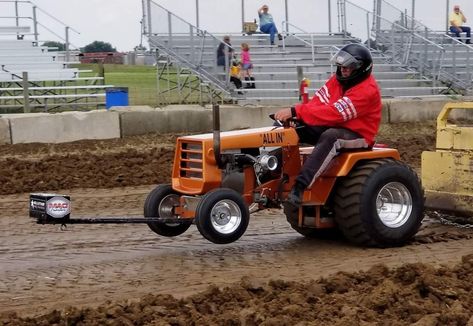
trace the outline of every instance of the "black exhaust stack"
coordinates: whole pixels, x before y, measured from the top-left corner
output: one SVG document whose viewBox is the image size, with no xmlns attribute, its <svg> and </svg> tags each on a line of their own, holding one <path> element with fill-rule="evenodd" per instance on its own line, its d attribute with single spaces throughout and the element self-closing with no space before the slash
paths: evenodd
<svg viewBox="0 0 473 326">
<path fill-rule="evenodd" d="M 224 163 L 225 163 L 222 158 L 220 150 L 220 122 L 219 105 L 215 103 L 213 105 L 212 103 L 213 125 L 213 147 L 215 159 L 218 167 L 221 169 L 224 167 Z"/>
</svg>

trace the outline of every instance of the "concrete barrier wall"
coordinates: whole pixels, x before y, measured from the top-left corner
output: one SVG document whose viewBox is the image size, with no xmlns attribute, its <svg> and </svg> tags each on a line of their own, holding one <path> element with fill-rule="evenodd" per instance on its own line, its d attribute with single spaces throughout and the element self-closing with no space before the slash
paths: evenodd
<svg viewBox="0 0 473 326">
<path fill-rule="evenodd" d="M 87 112 L 69 112 L 53 114 L 42 113 L 30 114 L 21 114 L 1 116 L 9 119 L 11 134 L 11 144 L 36 142 L 47 143 L 54 143 L 69 142 L 84 139 L 99 139 L 120 138 L 120 132 L 119 114 L 116 112 L 109 112 L 105 110 Z"/>
<path fill-rule="evenodd" d="M 7 119 L 0 119 L 0 145 L 7 144 L 11 144 L 11 138 L 9 120 Z"/>
<path fill-rule="evenodd" d="M 210 106 L 204 107 L 189 105 L 179 105 L 162 108 L 151 108 L 146 106 L 113 108 L 109 111 L 103 110 L 87 112 L 69 112 L 53 114 L 40 113 L 36 114 L 20 114 L 2 115 L 0 119 L 0 143 L 23 143 L 40 142 L 51 143 L 68 142 L 83 139 L 101 139 L 116 138 L 155 132 L 164 133 L 195 133 L 210 132 L 212 128 L 212 111 Z M 383 101 L 382 123 L 435 120 L 445 103 L 450 102 L 444 99 L 414 99 L 404 100 L 395 99 Z M 279 108 L 267 107 L 246 107 L 226 105 L 222 105 L 220 114 L 221 130 L 223 131 L 272 125 L 273 121 L 269 118 L 269 114 L 274 113 Z M 465 116 L 465 112 L 453 116 Z M 471 118 L 473 112 L 467 112 Z"/>
<path fill-rule="evenodd" d="M 388 123 L 411 122 L 418 122 L 422 121 L 435 120 L 443 107 L 447 101 L 443 100 L 435 100 L 413 99 L 408 101 L 404 100 L 395 99 L 384 101 L 385 112 L 388 116 L 386 118 Z"/>
<path fill-rule="evenodd" d="M 121 133 L 121 137 L 157 132 L 165 133 L 196 132 L 200 132 L 212 130 L 212 111 L 199 106 L 173 106 L 162 109 L 158 108 L 154 109 L 149 107 L 129 107 L 122 109 L 111 109 L 120 115 Z"/>
<path fill-rule="evenodd" d="M 209 106 L 204 108 L 199 106 L 170 106 L 163 109 L 159 108 L 155 109 L 148 107 L 128 107 L 124 109 L 113 109 L 120 114 L 122 137 L 153 132 L 172 133 L 191 132 L 209 132 L 213 129 L 212 114 L 212 108 Z M 245 107 L 224 105 L 220 107 L 220 114 L 221 130 L 224 131 L 257 127 L 267 126 L 273 123 L 269 116 L 275 110 L 271 108 L 265 108 Z"/>
<path fill-rule="evenodd" d="M 407 100 L 397 99 L 387 100 L 383 101 L 383 122 L 389 123 L 412 122 L 416 122 L 436 120 L 438 115 L 446 103 L 451 102 L 461 102 L 461 101 L 438 99 L 411 99 Z M 451 115 L 452 118 L 457 119 L 466 119 L 471 120 L 473 117 L 473 112 L 464 110 L 454 110 Z"/>
</svg>

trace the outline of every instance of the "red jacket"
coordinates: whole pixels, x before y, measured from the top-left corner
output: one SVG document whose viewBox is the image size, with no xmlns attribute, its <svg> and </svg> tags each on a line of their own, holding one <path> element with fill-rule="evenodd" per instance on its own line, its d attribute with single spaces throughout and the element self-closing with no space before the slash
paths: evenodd
<svg viewBox="0 0 473 326">
<path fill-rule="evenodd" d="M 299 104 L 295 107 L 297 118 L 307 124 L 314 126 L 320 126 L 341 127 L 352 130 L 362 136 L 370 145 L 374 145 L 374 139 L 378 131 L 381 118 L 381 111 L 382 105 L 380 91 L 374 77 L 370 75 L 367 79 L 349 89 L 344 93 L 341 85 L 334 74 L 321 88 L 316 91 L 314 96 L 308 104 Z"/>
</svg>

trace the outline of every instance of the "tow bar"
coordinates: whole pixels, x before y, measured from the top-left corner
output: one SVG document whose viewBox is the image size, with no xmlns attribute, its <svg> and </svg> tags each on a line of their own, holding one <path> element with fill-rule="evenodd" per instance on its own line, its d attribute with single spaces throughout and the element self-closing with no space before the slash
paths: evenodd
<svg viewBox="0 0 473 326">
<path fill-rule="evenodd" d="M 74 224 L 132 224 L 156 222 L 165 223 L 177 223 L 188 222 L 189 219 L 168 218 L 150 217 L 99 217 L 93 217 L 71 218 L 71 201 L 70 196 L 57 194 L 45 193 L 30 193 L 29 208 L 29 216 L 36 219 L 37 224 L 62 224 L 60 225 Z"/>
</svg>

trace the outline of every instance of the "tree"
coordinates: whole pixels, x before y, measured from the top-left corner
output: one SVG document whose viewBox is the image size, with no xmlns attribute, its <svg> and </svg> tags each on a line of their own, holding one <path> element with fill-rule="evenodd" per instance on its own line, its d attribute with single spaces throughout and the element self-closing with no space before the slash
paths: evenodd
<svg viewBox="0 0 473 326">
<path fill-rule="evenodd" d="M 82 51 L 84 53 L 103 52 L 116 52 L 116 49 L 112 47 L 113 46 L 109 43 L 104 42 L 100 41 L 95 41 L 85 46 Z"/>
<path fill-rule="evenodd" d="M 65 51 L 66 45 L 65 47 L 65 43 L 62 43 L 54 41 L 47 41 L 43 43 L 42 46 L 54 48 L 58 48 L 57 49 L 57 51 Z"/>
</svg>

